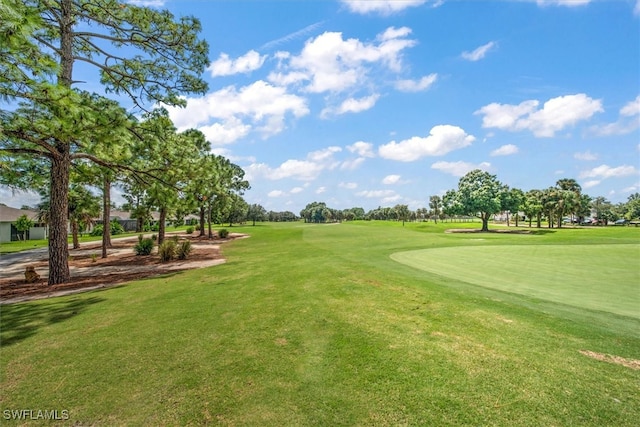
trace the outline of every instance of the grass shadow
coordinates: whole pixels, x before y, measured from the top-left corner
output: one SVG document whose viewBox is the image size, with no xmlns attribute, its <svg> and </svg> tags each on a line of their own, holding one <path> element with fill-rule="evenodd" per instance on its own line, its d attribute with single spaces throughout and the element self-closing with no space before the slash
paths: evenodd
<svg viewBox="0 0 640 427">
<path fill-rule="evenodd" d="M 50 303 L 42 303 L 36 304 L 24 303 L 5 305 L 0 306 L 0 323 L 1 327 L 0 336 L 0 346 L 7 346 L 15 344 L 23 340 L 36 334 L 40 328 L 62 322 L 83 313 L 90 306 L 106 300 L 98 297 L 81 298 L 77 298 L 54 301 Z"/>
</svg>

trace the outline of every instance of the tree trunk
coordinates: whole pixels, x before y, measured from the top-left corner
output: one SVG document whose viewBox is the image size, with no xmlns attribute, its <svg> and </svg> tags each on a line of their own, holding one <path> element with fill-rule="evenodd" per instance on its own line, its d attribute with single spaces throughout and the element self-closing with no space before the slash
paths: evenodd
<svg viewBox="0 0 640 427">
<path fill-rule="evenodd" d="M 67 239 L 69 171 L 70 167 L 70 160 L 69 145 L 62 143 L 58 143 L 56 147 L 57 151 L 56 155 L 52 157 L 51 163 L 50 180 L 50 193 L 49 246 L 49 269 L 48 284 L 53 285 L 63 283 L 69 280 L 70 276 L 68 263 L 69 251 Z"/>
<path fill-rule="evenodd" d="M 51 159 L 50 182 L 50 200 L 49 267 L 48 286 L 63 283 L 69 280 L 70 276 L 68 263 L 69 251 L 67 239 L 68 215 L 68 194 L 71 158 L 70 160 L 70 145 L 63 141 L 58 141 Z M 72 83 L 73 57 L 72 35 L 73 33 L 72 0 L 61 0 L 60 33 L 60 72 L 57 83 L 70 88 Z"/>
<path fill-rule="evenodd" d="M 72 233 L 73 249 L 79 249 L 80 247 L 78 235 L 79 233 L 79 228 L 78 221 L 74 219 L 70 220 L 71 229 Z"/>
<path fill-rule="evenodd" d="M 201 237 L 205 236 L 205 224 L 206 226 L 205 219 L 205 209 L 204 205 L 201 205 L 200 208 L 200 231 L 199 236 Z"/>
<path fill-rule="evenodd" d="M 507 211 L 506 214 L 506 222 L 508 228 L 510 226 L 509 217 L 509 211 Z"/>
<path fill-rule="evenodd" d="M 490 214 L 486 214 L 485 213 L 481 214 L 482 223 L 482 227 L 481 231 L 485 232 L 489 231 L 488 225 L 489 217 L 490 219 Z"/>
<path fill-rule="evenodd" d="M 165 223 L 167 211 L 167 207 L 161 207 L 159 211 L 159 219 L 158 240 L 158 245 L 162 244 L 164 240 L 165 236 Z"/>
<path fill-rule="evenodd" d="M 208 229 L 208 238 L 210 239 L 214 238 L 213 237 L 211 222 L 211 212 L 212 208 L 211 206 L 211 202 L 209 202 L 208 209 L 207 221 Z"/>
<path fill-rule="evenodd" d="M 112 247 L 111 239 L 110 220 L 110 187 L 111 183 L 109 179 L 105 174 L 103 181 L 103 222 L 102 245 L 102 258 L 107 258 L 108 254 L 107 249 Z"/>
</svg>

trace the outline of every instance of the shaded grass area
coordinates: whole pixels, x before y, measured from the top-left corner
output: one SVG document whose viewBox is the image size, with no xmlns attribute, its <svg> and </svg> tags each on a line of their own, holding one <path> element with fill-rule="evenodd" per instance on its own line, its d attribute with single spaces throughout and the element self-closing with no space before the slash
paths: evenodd
<svg viewBox="0 0 640 427">
<path fill-rule="evenodd" d="M 0 409 L 30 408 L 69 409 L 70 424 L 121 425 L 583 425 L 634 425 L 640 414 L 640 372 L 584 356 L 581 349 L 640 360 L 640 323 L 637 319 L 564 307 L 473 285 L 399 264 L 390 258 L 391 253 L 424 248 L 472 245 L 580 244 L 585 241 L 631 243 L 639 234 L 577 234 L 570 231 L 551 235 L 489 236 L 482 242 L 442 233 L 446 226 L 358 223 L 333 226 L 293 224 L 243 228 L 253 237 L 224 246 L 228 264 L 76 296 L 1 307 L 2 344 Z"/>
<path fill-rule="evenodd" d="M 640 318 L 640 244 L 598 245 L 530 245 L 490 247 L 486 248 L 480 246 L 470 247 L 466 246 L 400 252 L 392 255 L 392 259 L 422 270 L 481 286 L 525 295 L 593 310 L 602 310 L 621 315 Z"/>
</svg>

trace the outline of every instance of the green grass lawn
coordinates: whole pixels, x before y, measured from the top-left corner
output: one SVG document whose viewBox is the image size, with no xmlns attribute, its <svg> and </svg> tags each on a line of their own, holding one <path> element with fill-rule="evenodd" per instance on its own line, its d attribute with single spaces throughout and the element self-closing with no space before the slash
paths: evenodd
<svg viewBox="0 0 640 427">
<path fill-rule="evenodd" d="M 392 255 L 392 259 L 429 272 L 481 286 L 525 295 L 593 310 L 602 310 L 622 315 L 640 318 L 640 244 L 596 244 L 592 245 L 508 245 L 496 247 L 463 246 L 400 252 Z"/>
<path fill-rule="evenodd" d="M 602 425 L 633 426 L 640 417 L 640 370 L 588 357 L 581 352 L 589 351 L 630 361 L 640 359 L 640 320 L 634 317 L 557 301 L 484 286 L 456 277 L 419 269 L 392 260 L 392 254 L 426 249 L 438 251 L 455 247 L 510 251 L 601 245 L 637 245 L 640 228 L 563 230 L 529 235 L 455 235 L 442 232 L 451 224 L 402 224 L 373 222 L 335 225 L 275 224 L 231 229 L 250 233 L 252 237 L 224 245 L 225 265 L 136 282 L 103 291 L 1 307 L 0 411 L 15 409 L 69 410 L 69 425 L 454 425 Z M 637 273 L 638 264 L 631 263 L 609 274 L 612 280 Z"/>
</svg>

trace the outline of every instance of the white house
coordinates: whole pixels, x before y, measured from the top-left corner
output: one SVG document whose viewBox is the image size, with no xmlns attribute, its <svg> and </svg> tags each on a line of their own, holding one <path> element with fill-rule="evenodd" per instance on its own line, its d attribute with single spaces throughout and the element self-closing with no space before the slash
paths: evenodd
<svg viewBox="0 0 640 427">
<path fill-rule="evenodd" d="M 47 228 L 45 225 L 37 223 L 37 212 L 27 210 L 23 210 L 10 207 L 4 205 L 0 205 L 0 242 L 8 242 L 18 240 L 21 238 L 20 234 L 15 226 L 17 219 L 23 215 L 25 215 L 34 222 L 34 226 L 29 229 L 26 233 L 26 239 L 30 240 L 45 239 L 47 238 Z"/>
</svg>

